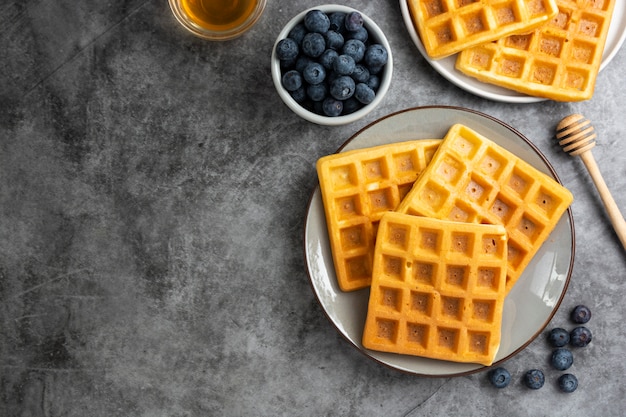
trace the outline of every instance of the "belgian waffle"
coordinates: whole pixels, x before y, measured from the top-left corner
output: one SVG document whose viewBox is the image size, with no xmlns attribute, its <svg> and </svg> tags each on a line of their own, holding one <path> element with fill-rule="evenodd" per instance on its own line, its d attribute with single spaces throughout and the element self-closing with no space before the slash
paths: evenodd
<svg viewBox="0 0 626 417">
<path fill-rule="evenodd" d="M 593 94 L 614 7 L 616 0 L 556 0 L 560 11 L 550 22 L 528 34 L 509 36 L 494 42 L 464 50 L 457 58 L 456 68 L 463 73 L 479 80 L 530 95 L 561 101 L 578 101 L 590 99 Z"/>
<path fill-rule="evenodd" d="M 451 55 L 469 47 L 493 41 L 511 34 L 529 32 L 543 24 L 556 15 L 557 11 L 555 0 L 407 0 L 413 22 L 419 34 L 426 51 L 431 58 L 437 59 Z"/>
<path fill-rule="evenodd" d="M 379 220 L 385 212 L 395 209 L 408 192 L 419 175 L 429 163 L 441 139 L 409 141 L 350 151 L 326 156 L 319 159 L 317 163 L 317 169 L 332 253 L 338 283 L 341 290 L 350 291 L 369 286 L 371 281 L 372 262 L 376 233 Z"/>
<path fill-rule="evenodd" d="M 505 292 L 507 242 L 504 226 L 454 222 L 391 212 L 382 217 L 377 235 L 373 274 L 365 326 L 362 340 L 364 347 L 374 350 L 413 355 L 458 362 L 472 362 L 491 365 L 500 345 L 501 322 Z"/>
<path fill-rule="evenodd" d="M 506 289 L 508 293 L 539 248 L 546 239 L 573 200 L 572 194 L 555 180 L 495 143 L 464 125 L 458 124 L 451 127 L 430 163 L 397 209 L 398 212 L 463 222 L 497 224 L 504 225 L 508 233 L 508 261 Z"/>
</svg>

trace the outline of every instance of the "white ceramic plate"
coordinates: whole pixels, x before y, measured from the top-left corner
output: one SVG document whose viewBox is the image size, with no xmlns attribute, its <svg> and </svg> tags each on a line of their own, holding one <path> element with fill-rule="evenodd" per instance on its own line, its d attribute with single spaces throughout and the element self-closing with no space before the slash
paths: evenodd
<svg viewBox="0 0 626 417">
<path fill-rule="evenodd" d="M 370 358 L 395 369 L 424 376 L 449 376 L 467 374 L 485 369 L 482 365 L 458 363 L 368 350 L 361 345 L 362 329 L 365 321 L 369 291 L 365 289 L 352 292 L 344 292 L 339 289 L 336 279 L 320 191 L 318 186 L 311 195 L 305 222 L 305 234 L 304 239 L 306 263 L 312 288 L 327 317 L 346 340 Z M 502 329 L 501 345 L 495 363 L 504 361 L 519 352 L 543 331 L 556 311 L 568 287 L 574 260 L 574 229 L 572 213 L 569 208 L 553 232 L 542 246 L 505 300 Z M 431 138 L 443 138 L 448 129 L 455 123 L 462 123 L 487 137 L 522 158 L 535 167 L 558 180 L 555 172 L 547 160 L 534 145 L 518 132 L 497 119 L 475 111 L 456 107 L 437 107 L 414 108 L 389 115 L 373 123 L 356 134 L 340 148 L 340 152 L 407 140 Z"/>
<path fill-rule="evenodd" d="M 399 0 L 400 6 L 404 22 L 410 36 L 420 52 L 433 68 L 445 78 L 459 87 L 478 96 L 496 101 L 515 103 L 530 103 L 546 100 L 543 98 L 533 97 L 504 88 L 481 82 L 460 72 L 455 69 L 456 55 L 437 60 L 433 60 L 429 57 L 413 24 L 408 7 L 407 0 Z M 600 71 L 611 61 L 618 51 L 626 38 L 626 1 L 617 0 L 606 41 L 602 62 Z"/>
</svg>

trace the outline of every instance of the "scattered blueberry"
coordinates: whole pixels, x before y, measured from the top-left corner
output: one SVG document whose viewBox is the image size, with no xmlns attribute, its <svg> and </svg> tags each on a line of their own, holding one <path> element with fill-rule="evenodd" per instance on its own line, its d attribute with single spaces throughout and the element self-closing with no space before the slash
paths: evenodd
<svg viewBox="0 0 626 417">
<path fill-rule="evenodd" d="M 342 49 L 343 54 L 349 55 L 353 58 L 356 63 L 358 63 L 362 61 L 364 57 L 366 49 L 365 45 L 362 41 L 354 39 L 348 39 L 345 43 Z"/>
<path fill-rule="evenodd" d="M 578 305 L 572 310 L 571 314 L 571 318 L 574 323 L 583 324 L 587 323 L 591 317 L 591 312 L 589 308 L 584 305 Z"/>
<path fill-rule="evenodd" d="M 388 53 L 386 49 L 382 45 L 378 44 L 373 44 L 366 49 L 364 58 L 367 65 L 373 68 L 381 67 L 387 63 L 388 57 Z"/>
<path fill-rule="evenodd" d="M 290 38 L 286 38 L 281 40 L 277 43 L 276 50 L 276 56 L 281 60 L 288 60 L 295 59 L 299 53 L 299 49 L 298 45 L 294 39 Z"/>
<path fill-rule="evenodd" d="M 493 369 L 488 372 L 488 377 L 491 383 L 497 388 L 504 388 L 510 384 L 511 376 L 508 370 L 502 367 L 497 368 Z"/>
<path fill-rule="evenodd" d="M 345 18 L 345 26 L 346 30 L 351 31 L 355 31 L 359 30 L 359 28 L 363 27 L 364 22 L 362 16 L 359 12 L 354 11 L 347 14 Z"/>
<path fill-rule="evenodd" d="M 570 333 L 570 345 L 577 347 L 585 347 L 590 343 L 592 339 L 592 335 L 591 331 L 587 328 L 583 326 L 580 326 L 573 329 Z"/>
<path fill-rule="evenodd" d="M 291 92 L 295 91 L 301 87 L 302 87 L 302 76 L 298 71 L 294 70 L 290 70 L 285 73 L 282 78 L 282 83 L 285 89 Z"/>
<path fill-rule="evenodd" d="M 576 377 L 572 374 L 567 373 L 562 375 L 558 379 L 558 385 L 560 390 L 566 393 L 572 393 L 577 389 L 578 385 L 578 381 Z"/>
<path fill-rule="evenodd" d="M 368 104 L 372 102 L 375 98 L 375 92 L 369 87 L 364 83 L 358 83 L 355 87 L 354 97 L 360 102 L 364 104 Z"/>
<path fill-rule="evenodd" d="M 329 18 L 325 13 L 320 10 L 312 10 L 307 12 L 304 18 L 304 25 L 309 32 L 314 32 L 322 34 L 326 32 L 330 29 L 330 22 Z"/>
<path fill-rule="evenodd" d="M 354 72 L 356 65 L 354 60 L 351 56 L 347 55 L 340 55 L 333 61 L 333 70 L 339 75 L 350 75 Z"/>
<path fill-rule="evenodd" d="M 302 43 L 302 52 L 308 56 L 313 58 L 317 58 L 323 53 L 326 48 L 326 42 L 323 35 L 319 33 L 315 32 L 308 32 L 304 37 Z"/>
<path fill-rule="evenodd" d="M 308 64 L 304 70 L 302 74 L 305 81 L 310 84 L 319 84 L 323 82 L 326 76 L 326 71 L 324 67 L 320 63 L 316 62 L 311 62 L 313 63 Z"/>
<path fill-rule="evenodd" d="M 529 388 L 535 390 L 539 389 L 543 386 L 545 382 L 545 378 L 544 374 L 541 370 L 537 369 L 533 369 L 528 371 L 524 376 L 524 384 Z"/>
<path fill-rule="evenodd" d="M 573 363 L 573 355 L 569 349 L 563 348 L 558 348 L 553 351 L 551 358 L 551 363 L 554 368 L 558 370 L 563 371 L 571 367 Z"/>
<path fill-rule="evenodd" d="M 296 101 L 309 111 L 328 116 L 336 116 L 353 113 L 374 100 L 380 85 L 380 73 L 388 61 L 388 52 L 383 46 L 372 41 L 368 30 L 364 25 L 363 16 L 358 12 L 345 13 L 341 12 L 326 13 L 315 8 L 306 13 L 302 21 L 289 31 L 288 37 L 276 44 L 276 55 L 280 61 L 283 85 Z"/>
<path fill-rule="evenodd" d="M 344 37 L 340 33 L 335 31 L 329 30 L 323 34 L 325 38 L 327 48 L 337 51 L 341 50 L 345 44 Z"/>
<path fill-rule="evenodd" d="M 569 332 L 562 328 L 555 328 L 550 331 L 548 337 L 549 343 L 554 347 L 562 347 L 568 344 L 570 339 Z"/>
<path fill-rule="evenodd" d="M 329 97 L 323 101 L 323 112 L 328 116 L 333 117 L 338 116 L 342 113 L 343 109 L 343 102 Z"/>
</svg>

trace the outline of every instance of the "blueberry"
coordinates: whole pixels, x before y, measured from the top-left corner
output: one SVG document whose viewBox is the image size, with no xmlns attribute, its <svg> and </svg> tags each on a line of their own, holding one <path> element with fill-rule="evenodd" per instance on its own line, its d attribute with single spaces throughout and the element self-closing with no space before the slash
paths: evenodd
<svg viewBox="0 0 626 417">
<path fill-rule="evenodd" d="M 357 82 L 360 82 L 365 83 L 369 80 L 370 76 L 369 70 L 364 66 L 360 64 L 357 64 L 354 70 L 351 75 L 353 79 Z"/>
<path fill-rule="evenodd" d="M 323 113 L 330 117 L 335 117 L 341 114 L 343 109 L 343 105 L 342 101 L 333 99 L 329 97 L 325 99 L 322 103 L 323 107 Z"/>
<path fill-rule="evenodd" d="M 316 62 L 312 62 L 307 65 L 303 71 L 302 75 L 305 81 L 310 84 L 318 84 L 323 82 L 326 76 L 326 70 L 321 64 Z"/>
<path fill-rule="evenodd" d="M 368 30 L 364 27 L 362 27 L 355 31 L 347 32 L 346 33 L 344 37 L 347 40 L 352 39 L 359 40 L 364 43 L 369 39 L 369 34 Z"/>
<path fill-rule="evenodd" d="M 313 58 L 317 58 L 323 53 L 326 48 L 326 43 L 324 38 L 322 34 L 313 32 L 310 32 L 305 35 L 302 42 L 302 52 L 308 56 Z"/>
<path fill-rule="evenodd" d="M 375 75 L 376 75 L 380 74 L 385 67 L 385 65 L 380 65 L 382 66 L 369 66 L 368 68 L 370 72 L 370 74 Z"/>
<path fill-rule="evenodd" d="M 353 96 L 343 101 L 343 114 L 349 114 L 353 113 L 361 108 L 363 105 Z"/>
<path fill-rule="evenodd" d="M 297 23 L 290 31 L 287 36 L 287 37 L 293 39 L 300 46 L 304 37 L 308 32 L 306 28 L 303 23 Z"/>
<path fill-rule="evenodd" d="M 375 92 L 364 83 L 358 83 L 355 87 L 355 91 L 354 96 L 358 101 L 364 104 L 368 104 L 372 102 L 375 98 Z"/>
<path fill-rule="evenodd" d="M 388 57 L 388 53 L 385 47 L 379 44 L 372 44 L 366 49 L 364 58 L 367 65 L 371 68 L 379 68 L 383 66 L 387 63 Z"/>
<path fill-rule="evenodd" d="M 334 12 L 329 15 L 330 25 L 330 30 L 332 30 L 341 33 L 345 32 L 345 21 L 346 13 L 340 12 Z"/>
<path fill-rule="evenodd" d="M 370 72 L 370 76 L 366 83 L 371 89 L 375 91 L 379 88 L 380 84 L 380 78 L 376 75 L 371 75 L 371 73 Z"/>
<path fill-rule="evenodd" d="M 573 329 L 570 333 L 570 345 L 577 347 L 585 347 L 590 343 L 592 339 L 592 335 L 591 331 L 587 328 L 583 326 L 580 326 Z"/>
<path fill-rule="evenodd" d="M 488 372 L 488 377 L 491 383 L 497 388 L 504 388 L 510 384 L 511 376 L 508 370 L 502 367 L 497 368 L 493 369 Z"/>
<path fill-rule="evenodd" d="M 332 82 L 330 86 L 330 92 L 331 96 L 338 100 L 345 100 L 353 96 L 355 89 L 355 85 L 354 81 L 351 77 L 347 76 L 340 76 Z"/>
<path fill-rule="evenodd" d="M 586 323 L 590 320 L 591 316 L 591 312 L 589 308 L 583 305 L 578 305 L 572 310 L 571 314 L 571 318 L 573 322 L 580 324 Z"/>
<path fill-rule="evenodd" d="M 359 63 L 364 57 L 366 49 L 365 45 L 362 41 L 354 39 L 350 39 L 345 42 L 342 49 L 343 54 L 348 55 L 352 57 L 356 63 Z"/>
<path fill-rule="evenodd" d="M 337 51 L 341 50 L 344 45 L 344 37 L 339 33 L 335 31 L 329 30 L 324 35 L 326 42 L 327 48 L 329 48 Z"/>
<path fill-rule="evenodd" d="M 293 59 L 283 60 L 279 60 L 279 64 L 281 69 L 285 71 L 294 68 L 297 61 L 297 57 Z"/>
<path fill-rule="evenodd" d="M 539 389 L 543 386 L 545 382 L 545 378 L 544 374 L 541 370 L 537 369 L 530 369 L 524 376 L 524 384 L 529 388 L 535 390 Z"/>
<path fill-rule="evenodd" d="M 328 89 L 325 83 L 318 84 L 314 84 L 307 86 L 306 92 L 308 97 L 315 102 L 319 102 L 323 100 L 327 97 L 328 93 Z"/>
<path fill-rule="evenodd" d="M 312 10 L 307 12 L 304 18 L 304 25 L 308 30 L 310 32 L 314 32 L 322 34 L 328 31 L 330 27 L 330 22 L 329 18 L 325 13 L 320 10 Z"/>
<path fill-rule="evenodd" d="M 285 89 L 291 92 L 298 90 L 302 85 L 303 80 L 301 75 L 298 71 L 294 70 L 290 70 L 283 74 L 282 79 L 282 83 Z"/>
<path fill-rule="evenodd" d="M 354 11 L 349 13 L 348 13 L 345 18 L 345 26 L 346 30 L 351 31 L 356 31 L 363 26 L 364 21 L 362 15 L 358 12 Z"/>
<path fill-rule="evenodd" d="M 294 100 L 298 103 L 302 104 L 306 99 L 306 91 L 304 87 L 300 86 L 299 88 L 293 91 L 290 91 L 290 94 Z"/>
<path fill-rule="evenodd" d="M 333 63 L 333 69 L 337 74 L 342 75 L 350 75 L 354 72 L 356 65 L 354 60 L 351 56 L 342 54 L 335 59 Z"/>
<path fill-rule="evenodd" d="M 279 41 L 276 46 L 276 56 L 281 60 L 291 60 L 297 57 L 299 53 L 299 49 L 298 45 L 295 40 L 290 38 L 286 38 Z"/>
<path fill-rule="evenodd" d="M 558 348 L 553 351 L 551 358 L 551 363 L 554 368 L 558 370 L 563 371 L 571 367 L 573 363 L 573 356 L 570 350 L 563 348 Z"/>
<path fill-rule="evenodd" d="M 297 59 L 294 67 L 298 72 L 303 73 L 306 67 L 311 63 L 315 62 L 314 60 L 306 56 L 302 55 L 300 55 Z"/>
<path fill-rule="evenodd" d="M 572 374 L 567 373 L 562 375 L 558 379 L 558 385 L 560 390 L 566 393 L 572 393 L 577 389 L 578 385 L 578 381 L 576 377 Z"/>
<path fill-rule="evenodd" d="M 548 340 L 550 344 L 554 347 L 562 347 L 568 344 L 570 339 L 569 332 L 562 328 L 555 328 L 550 331 L 548 336 Z"/>
<path fill-rule="evenodd" d="M 326 49 L 318 59 L 318 63 L 319 61 L 325 68 L 329 70 L 333 68 L 333 64 L 338 55 L 337 51 L 336 51 L 332 49 Z"/>
</svg>

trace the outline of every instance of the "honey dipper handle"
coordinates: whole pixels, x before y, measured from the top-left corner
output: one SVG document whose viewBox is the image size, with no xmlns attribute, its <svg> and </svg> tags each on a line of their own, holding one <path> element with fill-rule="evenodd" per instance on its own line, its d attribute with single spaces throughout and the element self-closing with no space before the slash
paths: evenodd
<svg viewBox="0 0 626 417">
<path fill-rule="evenodd" d="M 597 188 L 608 214 L 612 224 L 625 250 L 626 248 L 626 223 L 601 174 L 593 155 L 589 150 L 579 155 L 587 168 Z"/>
</svg>

